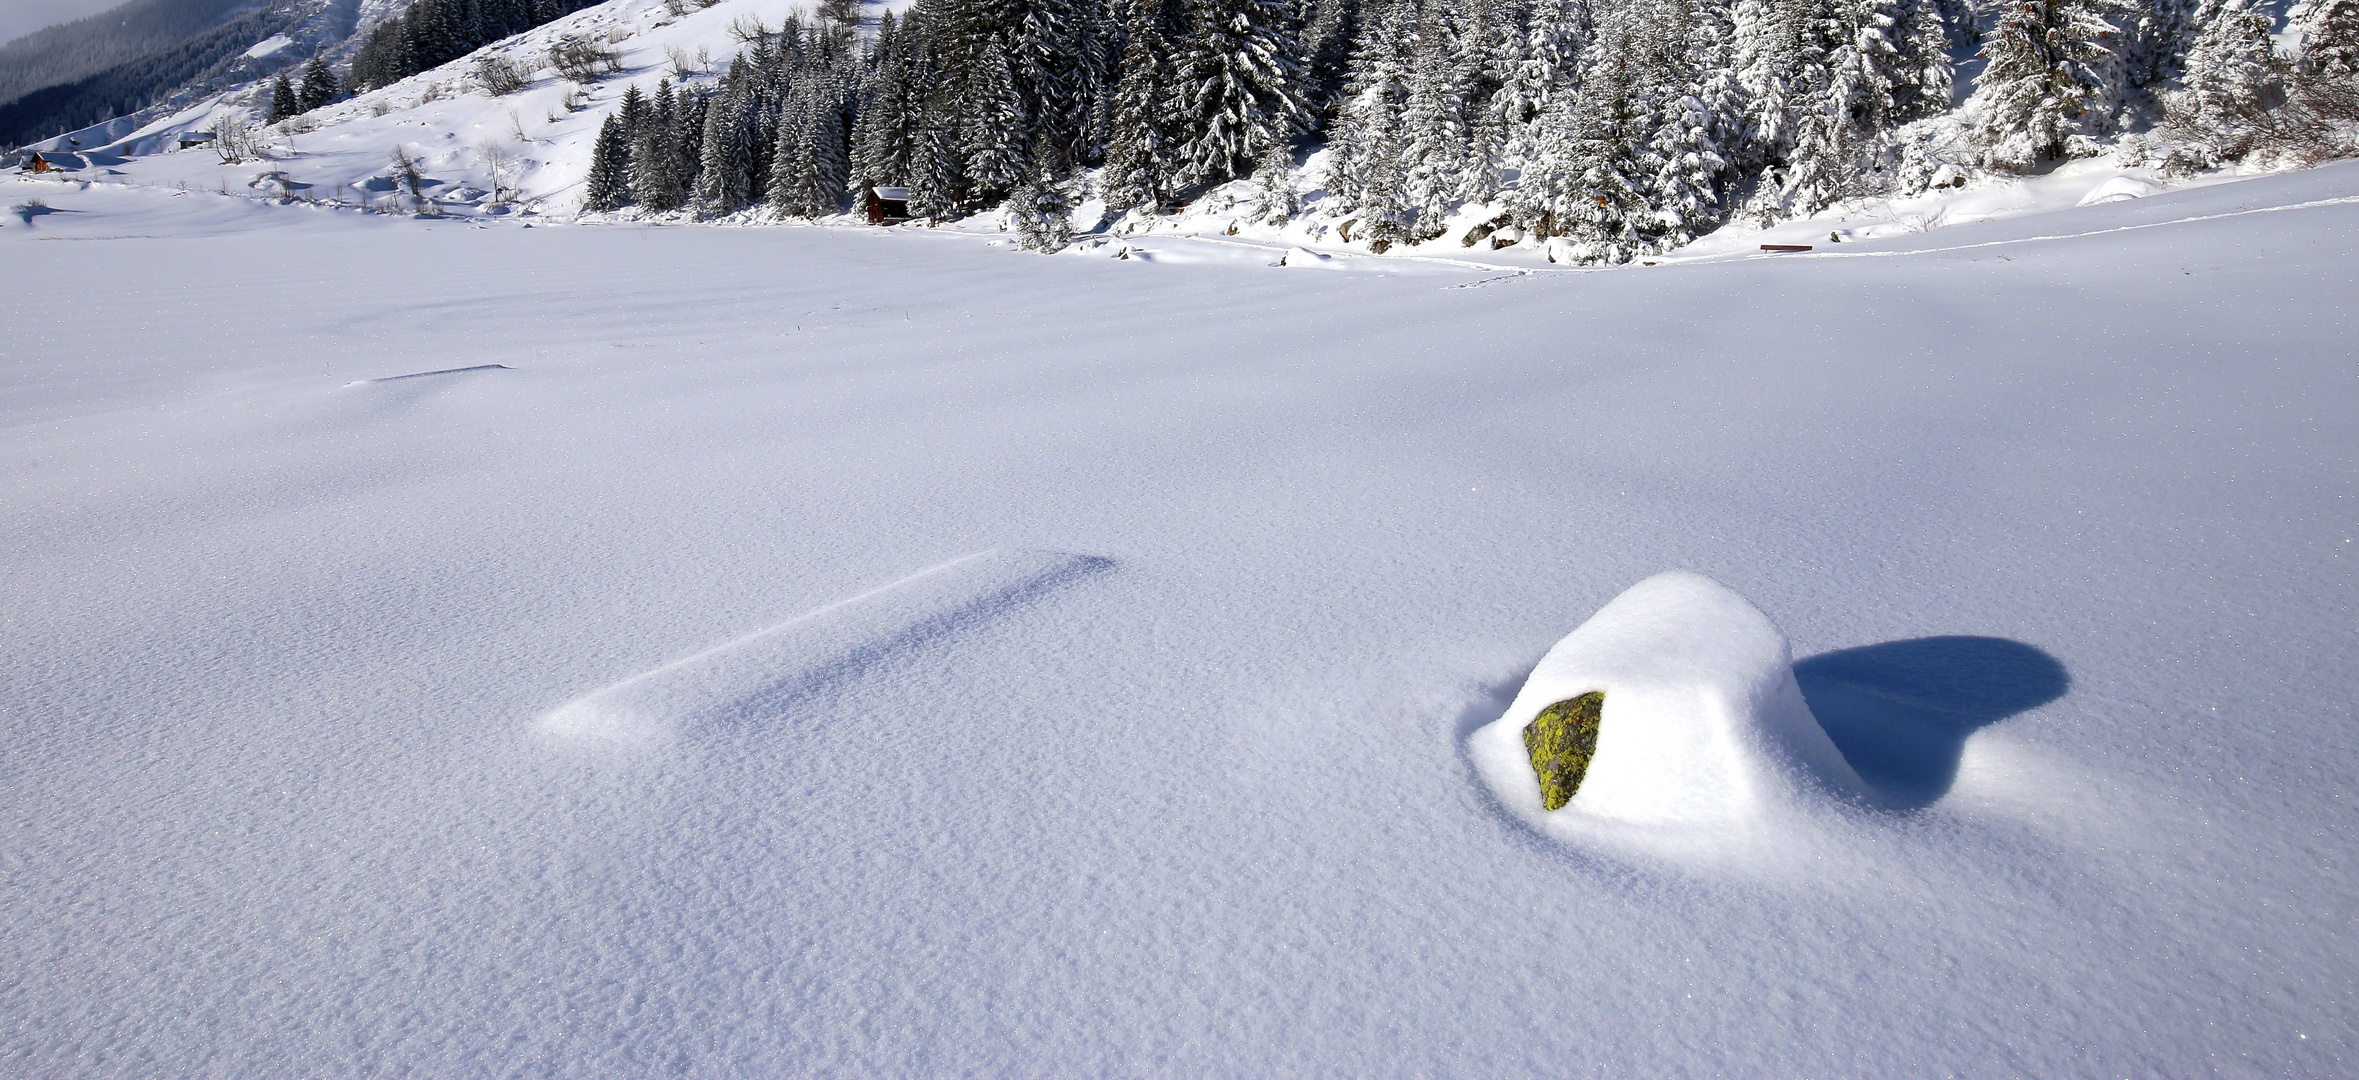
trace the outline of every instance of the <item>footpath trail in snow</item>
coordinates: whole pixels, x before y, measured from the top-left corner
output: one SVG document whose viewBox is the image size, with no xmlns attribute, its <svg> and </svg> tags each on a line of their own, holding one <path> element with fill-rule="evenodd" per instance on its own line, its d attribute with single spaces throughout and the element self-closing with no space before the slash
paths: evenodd
<svg viewBox="0 0 2359 1080">
<path fill-rule="evenodd" d="M 2353 807 L 2359 772 L 2354 265 L 2359 167 L 2338 167 L 1841 247 L 1890 257 L 1748 259 L 1516 277 L 1443 265 L 1329 274 L 1205 243 L 1171 260 L 1031 256 L 939 234 L 797 228 L 471 227 L 144 190 L 6 182 L 0 203 L 42 196 L 56 213 L 1 216 L 0 526 L 0 1075 L 486 1075 L 2348 1075 L 2355 1069 Z M 1471 749 L 1552 647 L 1634 584 L 1679 567 L 1728 586 L 1790 643 L 1796 689 L 1873 800 L 1827 795 L 1727 852 L 1549 834 L 1494 796 Z M 632 684 L 662 700 L 672 736 L 647 753 L 551 736 L 551 714 Z M 1007 567 L 825 608 L 976 552 L 1079 552 L 1117 565 L 992 608 L 1035 576 Z M 796 688 L 786 722 L 713 725 L 777 677 Z M 785 630 L 716 652 L 712 679 L 627 681 L 767 626 Z M 352 386 L 355 381 L 488 365 L 510 369 Z M 794 682 L 828 653 L 875 657 Z"/>
</svg>

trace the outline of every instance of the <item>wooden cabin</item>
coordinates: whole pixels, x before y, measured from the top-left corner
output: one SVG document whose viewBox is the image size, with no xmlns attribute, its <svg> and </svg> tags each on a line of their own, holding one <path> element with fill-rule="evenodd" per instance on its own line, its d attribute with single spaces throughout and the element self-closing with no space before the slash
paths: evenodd
<svg viewBox="0 0 2359 1080">
<path fill-rule="evenodd" d="M 889 187 L 869 187 L 863 199 L 868 222 L 873 225 L 884 225 L 908 220 L 909 215 L 907 206 L 909 195 L 907 188 Z"/>
<path fill-rule="evenodd" d="M 183 150 L 210 145 L 215 139 L 215 132 L 188 131 L 180 133 L 177 142 L 178 148 Z"/>
<path fill-rule="evenodd" d="M 43 173 L 63 170 L 66 166 L 64 159 L 53 151 L 46 155 L 42 152 L 33 152 L 24 166 L 26 170 L 35 173 Z"/>
</svg>

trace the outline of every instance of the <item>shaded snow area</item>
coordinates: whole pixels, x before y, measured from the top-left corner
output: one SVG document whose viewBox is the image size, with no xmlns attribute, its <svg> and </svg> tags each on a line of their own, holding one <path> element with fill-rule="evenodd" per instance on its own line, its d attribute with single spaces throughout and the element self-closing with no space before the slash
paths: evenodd
<svg viewBox="0 0 2359 1080">
<path fill-rule="evenodd" d="M 429 222 L 188 191 L 0 181 L 0 633 L 0 1076 L 2351 1076 L 2354 1060 L 2354 781 L 2359 779 L 2354 314 L 2359 165 L 2093 204 L 1813 250 L 1601 271 L 1474 269 L 1159 236 L 1125 260 L 1023 254 L 962 231 Z M 1519 731 L 1538 708 L 1592 690 L 1605 695 L 1587 780 L 1560 810 L 1543 810 Z"/>
</svg>

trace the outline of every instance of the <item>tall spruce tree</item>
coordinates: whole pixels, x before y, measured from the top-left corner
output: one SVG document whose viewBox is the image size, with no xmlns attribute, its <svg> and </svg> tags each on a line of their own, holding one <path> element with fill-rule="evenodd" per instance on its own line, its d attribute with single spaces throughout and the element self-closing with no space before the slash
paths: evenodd
<svg viewBox="0 0 2359 1080">
<path fill-rule="evenodd" d="M 1115 92 L 1115 108 L 1101 187 L 1108 208 L 1118 212 L 1143 207 L 1158 211 L 1171 190 L 1169 122 L 1166 110 L 1173 74 L 1164 30 L 1165 20 L 1160 0 L 1138 0 L 1134 3 L 1123 55 L 1122 74 Z"/>
<path fill-rule="evenodd" d="M 341 88 L 336 75 L 323 59 L 315 56 L 304 67 L 298 93 L 301 109 L 307 112 L 321 108 L 338 100 L 341 95 Z"/>
<path fill-rule="evenodd" d="M 304 112 L 297 92 L 286 74 L 282 71 L 272 80 L 267 119 L 268 123 L 277 123 Z"/>
<path fill-rule="evenodd" d="M 2105 87 L 2103 63 L 2110 54 L 2101 42 L 2116 31 L 2105 16 L 2116 7 L 2110 0 L 2009 0 L 1981 51 L 1988 63 L 1975 82 L 1984 103 L 1979 129 L 1987 165 L 2019 169 L 2063 158 L 2086 146 L 2081 123 Z"/>
<path fill-rule="evenodd" d="M 631 141 L 622 113 L 609 113 L 601 125 L 593 149 L 591 168 L 587 179 L 583 207 L 585 211 L 613 211 L 628 203 L 631 195 L 629 181 Z"/>
<path fill-rule="evenodd" d="M 1267 146 L 1291 143 L 1309 117 L 1303 105 L 1301 48 L 1293 11 L 1284 0 L 1185 0 L 1187 36 L 1176 43 L 1179 109 L 1175 119 L 1179 183 L 1189 186 L 1208 185 L 1245 174 Z"/>
</svg>

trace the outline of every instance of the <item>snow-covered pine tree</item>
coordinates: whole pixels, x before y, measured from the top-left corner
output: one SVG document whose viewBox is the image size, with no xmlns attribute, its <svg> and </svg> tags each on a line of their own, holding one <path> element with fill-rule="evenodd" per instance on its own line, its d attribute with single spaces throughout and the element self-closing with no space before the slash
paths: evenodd
<svg viewBox="0 0 2359 1080">
<path fill-rule="evenodd" d="M 1440 236 L 1464 180 L 1471 143 L 1458 90 L 1461 82 L 1448 24 L 1448 13 L 1441 0 L 1429 0 L 1422 5 L 1416 46 L 1401 114 L 1402 201 L 1409 212 L 1409 238 L 1419 242 Z"/>
<path fill-rule="evenodd" d="M 591 168 L 587 180 L 583 209 L 587 211 L 611 211 L 619 208 L 630 200 L 629 173 L 631 141 L 621 112 L 609 114 L 601 124 L 593 149 Z"/>
<path fill-rule="evenodd" d="M 2113 0 L 2009 0 L 1981 50 L 1987 62 L 1975 83 L 1983 105 L 1978 128 L 1987 165 L 2018 170 L 2094 149 L 2082 131 L 2083 120 L 2104 89 L 2103 63 L 2110 54 L 2101 42 L 2116 31 L 2106 17 L 2115 7 Z"/>
<path fill-rule="evenodd" d="M 710 109 L 710 94 L 685 88 L 676 96 L 674 130 L 672 140 L 675 156 L 673 185 L 680 193 L 681 204 L 685 205 L 693 198 L 702 170 L 702 137 Z"/>
<path fill-rule="evenodd" d="M 1576 91 L 1579 57 L 1589 37 L 1588 10 L 1585 0 L 1533 0 L 1527 14 L 1522 41 L 1510 72 L 1495 95 L 1491 108 L 1506 127 L 1502 158 L 1520 167 L 1536 153 L 1540 118 L 1553 99 Z"/>
<path fill-rule="evenodd" d="M 2250 0 L 2214 0 L 2205 4 L 2197 17 L 2203 26 L 2185 60 L 2182 88 L 2167 100 L 2168 119 L 2182 133 L 2205 144 L 2214 159 L 2237 159 L 2254 149 L 2276 124 L 2272 113 L 2285 103 L 2289 63 L 2275 51 L 2271 38 L 2271 19 L 2253 8 Z"/>
<path fill-rule="evenodd" d="M 1651 219 L 1639 229 L 1656 250 L 1670 250 L 1717 228 L 1724 220 L 1736 174 L 1724 142 L 1741 135 L 1742 102 L 1731 62 L 1732 13 L 1726 0 L 1673 0 L 1660 6 L 1670 17 L 1663 32 L 1664 41 L 1679 40 L 1682 56 L 1667 59 L 1671 76 L 1653 96 L 1656 105 L 1649 159 L 1654 168 L 1644 195 Z"/>
<path fill-rule="evenodd" d="M 959 147 L 972 197 L 986 205 L 998 201 L 1023 180 L 1027 170 L 1024 139 L 1028 124 L 1018 97 L 1006 53 L 998 48 L 983 48 L 978 68 L 962 83 L 963 93 L 955 99 L 960 117 Z"/>
<path fill-rule="evenodd" d="M 732 213 L 748 204 L 754 196 L 753 140 L 754 124 L 749 89 L 740 83 L 723 92 L 709 108 L 700 141 L 700 168 L 694 206 L 697 217 L 712 218 Z"/>
<path fill-rule="evenodd" d="M 918 103 L 908 81 L 910 62 L 896 55 L 879 63 L 857 115 L 852 135 L 851 189 L 855 195 L 873 185 L 898 186 L 907 173 L 913 123 Z"/>
<path fill-rule="evenodd" d="M 1614 264 L 1629 260 L 1647 247 L 1639 228 L 1646 211 L 1642 191 L 1652 171 L 1643 105 L 1632 66 L 1639 48 L 1627 11 L 1617 14 L 1617 26 L 1601 29 L 1598 49 L 1582 74 L 1582 91 L 1574 96 L 1564 148 L 1569 158 L 1562 170 L 1570 179 L 1563 201 L 1551 209 L 1554 228 L 1574 243 L 1574 257 L 1581 262 Z"/>
<path fill-rule="evenodd" d="M 336 75 L 323 59 L 315 56 L 305 65 L 300 86 L 298 92 L 302 110 L 308 112 L 335 102 L 341 95 L 341 88 Z"/>
<path fill-rule="evenodd" d="M 1176 43 L 1179 109 L 1175 119 L 1177 179 L 1182 186 L 1210 185 L 1244 174 L 1268 146 L 1292 143 L 1308 119 L 1303 103 L 1301 46 L 1294 12 L 1286 0 L 1182 0 L 1188 34 Z"/>
<path fill-rule="evenodd" d="M 1950 53 L 1954 32 L 1944 0 L 1910 0 L 1897 6 L 1899 57 L 1897 61 L 1899 76 L 1893 84 L 1893 121 L 1903 123 L 1940 114 L 1953 106 L 1955 70 Z M 1970 14 L 1965 20 L 1971 29 Z"/>
<path fill-rule="evenodd" d="M 1520 34 L 1509 6 L 1512 0 L 1467 0 L 1454 22 L 1452 44 L 1456 84 L 1455 91 L 1467 133 L 1468 147 L 1461 157 L 1460 182 L 1456 197 L 1462 203 L 1488 203 L 1498 194 L 1509 131 L 1508 121 L 1496 102 L 1501 91 L 1512 76 L 1520 58 Z"/>
<path fill-rule="evenodd" d="M 961 170 L 954 129 L 955 117 L 929 103 L 921 113 L 913 131 L 907 186 L 910 196 L 908 204 L 912 216 L 939 218 L 953 216 L 965 204 L 967 186 Z"/>
<path fill-rule="evenodd" d="M 2302 0 L 2290 10 L 2288 24 L 2299 43 L 2299 62 L 2302 73 L 2307 76 L 2348 82 L 2359 81 L 2359 0 Z"/>
<path fill-rule="evenodd" d="M 1406 215 L 1398 177 L 1401 117 L 1414 50 L 1415 0 L 1369 0 L 1363 11 L 1363 24 L 1349 65 L 1343 97 L 1327 134 L 1328 159 L 1321 183 L 1338 212 L 1354 212 L 1365 208 L 1370 178 L 1382 170 L 1388 178 L 1387 204 L 1381 216 Z"/>
<path fill-rule="evenodd" d="M 1007 199 L 1007 215 L 1018 245 L 1027 250 L 1048 254 L 1062 250 L 1072 243 L 1071 203 L 1063 182 L 1051 164 L 1061 153 L 1047 137 L 1036 142 L 1031 155 L 1033 163 L 1025 178 Z"/>
<path fill-rule="evenodd" d="M 1124 47 L 1121 76 L 1115 91 L 1115 107 L 1100 188 L 1108 209 L 1119 212 L 1142 207 L 1158 212 L 1170 190 L 1168 123 L 1166 111 L 1173 76 L 1164 29 L 1166 20 L 1161 0 L 1135 0 Z"/>
<path fill-rule="evenodd" d="M 1342 98 L 1349 63 L 1359 31 L 1362 5 L 1361 0 L 1315 0 L 1303 37 L 1306 66 L 1304 82 L 1305 105 L 1315 124 L 1323 126 L 1333 118 Z"/>
<path fill-rule="evenodd" d="M 299 114 L 303 111 L 298 95 L 286 73 L 282 71 L 272 80 L 269 106 L 266 123 L 277 123 Z"/>
<path fill-rule="evenodd" d="M 1290 151 L 1284 146 L 1271 146 L 1255 166 L 1255 197 L 1252 219 L 1263 224 L 1283 227 L 1301 210 L 1300 196 L 1295 182 L 1294 163 Z"/>
<path fill-rule="evenodd" d="M 1009 9 L 998 17 L 1008 24 L 1003 41 L 1010 77 L 1034 145 L 1044 141 L 1057 155 L 1072 157 L 1082 137 L 1087 118 L 1089 89 L 1095 74 L 1083 66 L 1090 57 L 1080 34 L 1080 20 L 1072 0 L 1001 0 Z"/>
<path fill-rule="evenodd" d="M 676 105 L 668 78 L 660 81 L 656 94 L 648 102 L 641 120 L 633 125 L 634 143 L 631 156 L 631 189 L 634 200 L 648 210 L 663 211 L 677 209 L 685 200 L 685 192 L 679 188 L 678 152 L 675 141 Z"/>
</svg>

